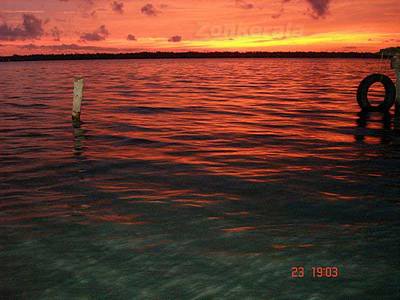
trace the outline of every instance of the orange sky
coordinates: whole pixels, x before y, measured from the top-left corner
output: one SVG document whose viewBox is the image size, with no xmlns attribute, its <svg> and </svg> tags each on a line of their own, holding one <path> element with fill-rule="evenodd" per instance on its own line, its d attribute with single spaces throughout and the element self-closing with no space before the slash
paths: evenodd
<svg viewBox="0 0 400 300">
<path fill-rule="evenodd" d="M 101 52 L 156 51 L 216 50 L 311 51 L 377 51 L 381 48 L 400 45 L 400 9 L 399 0 L 276 0 L 272 1 L 250 0 L 98 0 L 0 0 L 0 55 L 42 53 Z"/>
</svg>

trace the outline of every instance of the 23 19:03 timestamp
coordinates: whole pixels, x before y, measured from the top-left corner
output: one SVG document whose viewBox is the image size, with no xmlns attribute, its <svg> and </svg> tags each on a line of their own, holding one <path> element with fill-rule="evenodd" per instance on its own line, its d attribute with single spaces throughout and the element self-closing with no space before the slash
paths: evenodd
<svg viewBox="0 0 400 300">
<path fill-rule="evenodd" d="M 340 273 L 339 272 L 339 268 L 335 266 L 331 266 L 327 267 L 318 266 L 316 267 L 312 267 L 311 270 L 311 276 L 314 278 L 335 278 L 339 277 Z M 306 274 L 306 270 L 305 267 L 301 266 L 296 266 L 298 267 L 292 267 L 291 270 L 291 277 L 294 278 L 304 278 Z"/>
</svg>

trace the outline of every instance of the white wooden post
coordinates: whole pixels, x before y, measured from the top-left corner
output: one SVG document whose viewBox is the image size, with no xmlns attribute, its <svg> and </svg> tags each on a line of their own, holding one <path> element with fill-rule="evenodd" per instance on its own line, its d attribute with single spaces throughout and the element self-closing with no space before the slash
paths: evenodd
<svg viewBox="0 0 400 300">
<path fill-rule="evenodd" d="M 72 112 L 72 118 L 73 122 L 77 122 L 78 123 L 80 122 L 81 106 L 83 95 L 84 79 L 82 78 L 75 78 L 74 81 L 73 103 Z"/>
<path fill-rule="evenodd" d="M 394 70 L 396 74 L 396 112 L 400 113 L 400 54 L 396 54 L 398 55 L 393 56 L 391 60 L 391 66 Z"/>
</svg>

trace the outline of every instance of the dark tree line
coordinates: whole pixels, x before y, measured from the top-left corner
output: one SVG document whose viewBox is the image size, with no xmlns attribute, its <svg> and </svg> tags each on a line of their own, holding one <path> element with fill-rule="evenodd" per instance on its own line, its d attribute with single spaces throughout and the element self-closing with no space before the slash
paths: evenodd
<svg viewBox="0 0 400 300">
<path fill-rule="evenodd" d="M 357 52 L 270 52 L 255 51 L 251 52 L 148 52 L 126 53 L 120 53 L 116 54 L 106 53 L 80 54 L 53 54 L 21 55 L 6 56 L 0 57 L 0 62 L 13 61 L 31 61 L 54 60 L 84 60 L 107 59 L 161 59 L 214 58 L 380 58 L 383 56 L 379 53 Z"/>
</svg>

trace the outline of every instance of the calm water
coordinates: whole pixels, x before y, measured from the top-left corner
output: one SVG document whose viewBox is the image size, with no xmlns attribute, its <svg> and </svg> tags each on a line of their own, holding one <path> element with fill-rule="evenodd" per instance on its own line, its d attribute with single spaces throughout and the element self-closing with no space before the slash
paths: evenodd
<svg viewBox="0 0 400 300">
<path fill-rule="evenodd" d="M 387 61 L 370 60 L 254 59 L 234 60 L 184 60 L 45 62 L 0 63 L 0 133 L 0 234 L 1 296 L 28 299 L 396 299 L 400 294 L 400 134 L 398 121 L 377 114 L 364 119 L 359 117 L 354 93 L 362 78 L 373 72 L 382 72 L 394 78 Z M 74 75 L 84 75 L 86 82 L 81 129 L 71 127 L 72 79 Z M 311 268 L 318 266 L 337 266 L 341 272 L 338 279 L 312 279 Z M 305 278 L 291 279 L 291 268 L 295 266 L 305 266 Z"/>
</svg>

